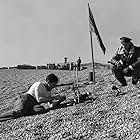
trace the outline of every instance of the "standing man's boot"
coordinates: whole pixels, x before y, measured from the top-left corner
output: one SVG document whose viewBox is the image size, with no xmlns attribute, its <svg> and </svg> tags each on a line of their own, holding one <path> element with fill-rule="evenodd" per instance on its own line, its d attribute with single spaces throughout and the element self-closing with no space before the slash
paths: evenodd
<svg viewBox="0 0 140 140">
<path fill-rule="evenodd" d="M 138 83 L 139 79 L 136 77 L 132 77 L 132 84 L 135 85 Z"/>
</svg>

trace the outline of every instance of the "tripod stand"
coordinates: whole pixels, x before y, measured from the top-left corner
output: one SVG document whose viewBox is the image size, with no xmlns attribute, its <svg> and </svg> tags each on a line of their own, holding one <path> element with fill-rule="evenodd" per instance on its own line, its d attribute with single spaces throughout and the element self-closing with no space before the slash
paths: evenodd
<svg viewBox="0 0 140 140">
<path fill-rule="evenodd" d="M 80 93 L 79 89 L 78 76 L 78 70 L 77 65 L 75 65 L 74 74 L 74 84 L 73 89 L 76 97 L 75 102 L 78 103 L 79 103 L 79 99 Z M 77 100 L 76 101 L 76 99 L 77 99 Z"/>
</svg>

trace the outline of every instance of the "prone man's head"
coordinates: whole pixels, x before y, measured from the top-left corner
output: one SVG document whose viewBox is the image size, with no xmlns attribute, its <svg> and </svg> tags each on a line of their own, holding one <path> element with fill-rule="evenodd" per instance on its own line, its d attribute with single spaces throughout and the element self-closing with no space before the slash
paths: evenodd
<svg viewBox="0 0 140 140">
<path fill-rule="evenodd" d="M 48 86 L 49 90 L 53 89 L 56 85 L 58 82 L 58 77 L 54 74 L 53 73 L 49 74 L 46 78 L 46 82 Z"/>
<path fill-rule="evenodd" d="M 48 81 L 52 83 L 52 82 L 56 82 L 57 84 L 58 80 L 58 77 L 54 74 L 53 73 L 49 74 L 46 78 L 46 81 Z"/>
</svg>

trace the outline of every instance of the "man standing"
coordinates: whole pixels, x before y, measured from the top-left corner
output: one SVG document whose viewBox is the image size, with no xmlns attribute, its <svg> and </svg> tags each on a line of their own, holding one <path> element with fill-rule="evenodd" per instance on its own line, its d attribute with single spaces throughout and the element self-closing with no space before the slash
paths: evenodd
<svg viewBox="0 0 140 140">
<path fill-rule="evenodd" d="M 121 45 L 118 49 L 116 53 L 112 58 L 110 62 L 112 64 L 111 68 L 116 78 L 121 84 L 121 86 L 127 86 L 127 84 L 126 80 L 124 76 L 132 77 L 132 84 L 137 84 L 138 81 L 140 77 L 140 47 L 136 47 L 131 41 L 133 39 L 126 37 L 120 37 Z"/>
</svg>

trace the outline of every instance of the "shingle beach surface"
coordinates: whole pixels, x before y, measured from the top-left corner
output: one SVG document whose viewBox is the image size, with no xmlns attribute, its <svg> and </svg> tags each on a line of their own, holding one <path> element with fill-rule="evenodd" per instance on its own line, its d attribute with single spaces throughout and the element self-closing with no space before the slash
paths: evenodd
<svg viewBox="0 0 140 140">
<path fill-rule="evenodd" d="M 131 84 L 131 78 L 126 78 L 129 86 L 121 88 L 121 95 L 117 96 L 116 97 L 117 91 L 111 89 L 112 85 L 117 85 L 119 84 L 115 79 L 108 67 L 104 65 L 100 64 L 96 64 L 95 68 L 96 76 L 96 85 L 90 84 L 81 84 L 87 81 L 89 73 L 92 69 L 90 64 L 86 69 L 79 72 L 78 77 L 81 85 L 79 88 L 81 93 L 87 92 L 87 91 L 92 93 L 91 97 L 95 98 L 96 96 L 96 100 L 88 100 L 82 103 L 71 106 L 51 110 L 43 114 L 36 115 L 23 117 L 16 119 L 0 122 L 0 140 L 133 140 L 140 139 L 140 97 L 140 83 L 135 86 Z M 67 84 L 68 83 L 73 82 L 74 76 L 74 71 L 58 70 L 28 70 L 6 69 L 7 70 L 0 69 L 0 113 L 5 112 L 13 108 L 13 104 L 16 97 L 26 91 L 30 85 L 37 81 L 44 81 L 46 77 L 49 73 L 53 73 L 57 75 L 60 79 L 59 84 L 63 83 Z M 53 92 L 59 92 L 63 95 L 66 95 L 67 100 L 74 98 L 74 92 L 71 88 L 71 85 L 65 85 L 67 86 L 57 87 Z"/>
</svg>

